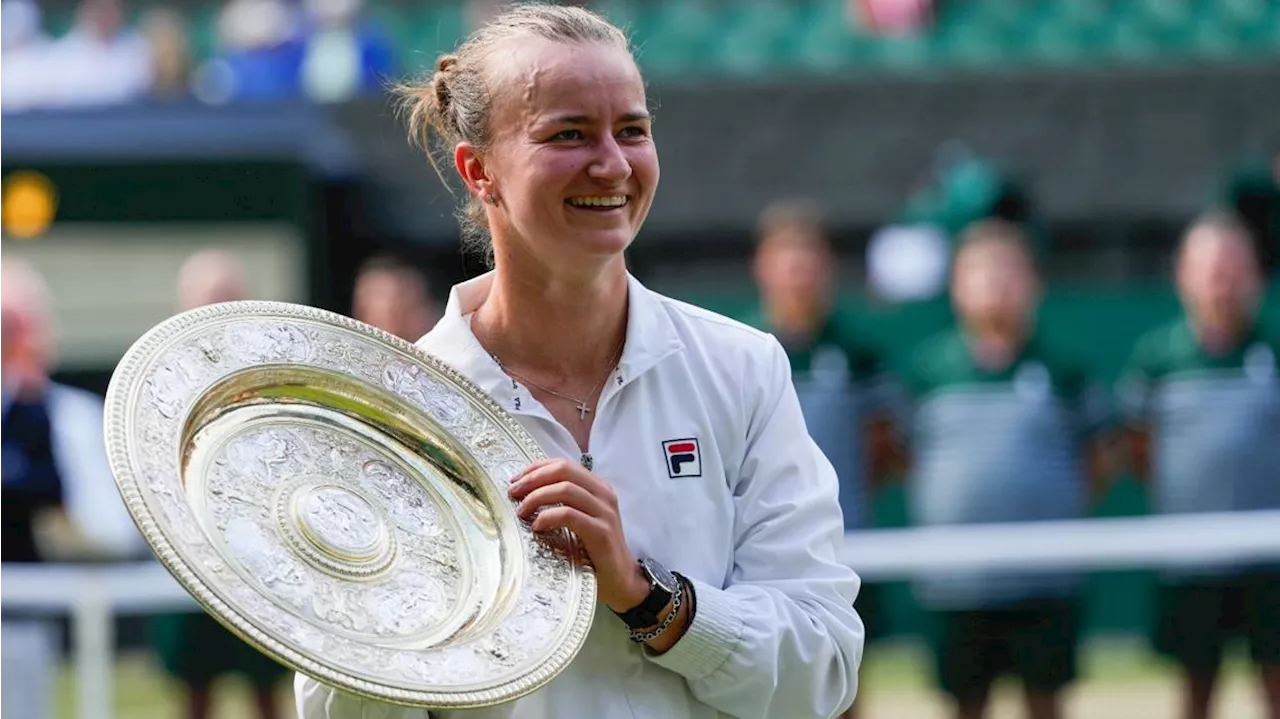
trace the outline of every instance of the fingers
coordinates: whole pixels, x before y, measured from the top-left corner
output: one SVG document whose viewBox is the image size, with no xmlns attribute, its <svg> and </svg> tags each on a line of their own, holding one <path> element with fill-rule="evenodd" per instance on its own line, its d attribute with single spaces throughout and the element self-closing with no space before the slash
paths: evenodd
<svg viewBox="0 0 1280 719">
<path fill-rule="evenodd" d="M 555 459 L 537 462 L 531 465 L 513 479 L 508 488 L 509 494 L 513 499 L 520 499 L 535 489 L 558 482 L 571 482 L 584 488 L 593 495 L 604 498 L 611 505 L 617 506 L 612 489 L 609 485 L 577 463 L 566 459 Z"/>
<path fill-rule="evenodd" d="M 511 484 L 515 484 L 525 476 L 534 470 L 553 464 L 566 461 L 562 458 L 544 458 L 530 464 L 509 479 Z"/>
<path fill-rule="evenodd" d="M 592 517 L 611 517 L 616 514 L 607 503 L 580 485 L 565 481 L 561 481 L 553 484 L 541 486 L 527 493 L 515 510 L 520 519 L 527 519 L 540 508 L 549 505 L 562 504 L 579 510 Z"/>
<path fill-rule="evenodd" d="M 589 556 L 593 554 L 593 549 L 606 539 L 608 531 L 606 523 L 575 508 L 567 506 L 546 507 L 533 521 L 532 528 L 535 532 L 544 533 L 563 528 L 568 529 L 578 536 Z"/>
</svg>

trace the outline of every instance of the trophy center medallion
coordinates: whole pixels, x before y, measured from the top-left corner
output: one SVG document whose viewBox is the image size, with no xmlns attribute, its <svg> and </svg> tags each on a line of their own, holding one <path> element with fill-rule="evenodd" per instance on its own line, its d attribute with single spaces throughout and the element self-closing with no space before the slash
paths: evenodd
<svg viewBox="0 0 1280 719">
<path fill-rule="evenodd" d="M 334 484 L 315 484 L 305 483 L 281 494 L 278 506 L 277 521 L 294 551 L 315 565 L 332 573 L 353 578 L 371 577 L 390 567 L 395 556 L 394 535 L 383 516 L 371 502 L 356 492 Z"/>
<path fill-rule="evenodd" d="M 338 559 L 355 560 L 369 560 L 379 553 L 381 538 L 385 530 L 380 519 L 370 503 L 362 497 L 342 487 L 329 485 L 309 488 L 301 492 L 297 500 L 297 518 L 303 535 L 320 550 Z"/>
</svg>

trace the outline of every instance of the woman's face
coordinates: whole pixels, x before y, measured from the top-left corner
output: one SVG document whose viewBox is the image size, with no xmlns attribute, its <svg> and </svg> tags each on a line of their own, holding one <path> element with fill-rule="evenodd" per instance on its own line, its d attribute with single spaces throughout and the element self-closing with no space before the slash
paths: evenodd
<svg viewBox="0 0 1280 719">
<path fill-rule="evenodd" d="M 598 43 L 568 45 L 532 38 L 511 51 L 500 51 L 492 60 L 490 82 L 494 92 L 492 146 L 469 163 L 461 147 L 457 159 L 474 191 L 494 194 L 499 202 L 487 206 L 489 225 L 499 242 L 495 252 L 529 254 L 548 264 L 580 265 L 584 257 L 617 257 L 633 240 L 648 214 L 659 177 L 659 165 L 652 137 L 643 81 L 628 51 Z"/>
</svg>

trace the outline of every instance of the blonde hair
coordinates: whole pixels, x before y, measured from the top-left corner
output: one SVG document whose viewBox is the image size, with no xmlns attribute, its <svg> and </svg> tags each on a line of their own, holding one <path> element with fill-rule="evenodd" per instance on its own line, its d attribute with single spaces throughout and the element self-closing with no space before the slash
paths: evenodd
<svg viewBox="0 0 1280 719">
<path fill-rule="evenodd" d="M 601 43 L 630 51 L 626 35 L 602 16 L 580 7 L 523 2 L 508 8 L 476 30 L 452 53 L 439 56 L 433 71 L 416 80 L 399 85 L 396 90 L 412 141 L 425 152 L 444 184 L 450 186 L 437 161 L 436 152 L 451 160 L 453 150 L 459 143 L 466 142 L 483 152 L 492 142 L 493 73 L 490 64 L 499 48 L 532 36 L 564 44 Z M 463 236 L 464 248 L 482 249 L 490 259 L 492 252 L 483 202 L 472 196 L 457 213 Z"/>
</svg>

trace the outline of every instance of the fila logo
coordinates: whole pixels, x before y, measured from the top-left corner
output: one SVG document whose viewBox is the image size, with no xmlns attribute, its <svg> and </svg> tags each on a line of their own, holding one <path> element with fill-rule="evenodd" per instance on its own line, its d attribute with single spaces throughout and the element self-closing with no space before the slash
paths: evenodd
<svg viewBox="0 0 1280 719">
<path fill-rule="evenodd" d="M 668 440 L 663 442 L 664 453 L 668 471 L 670 478 L 701 477 L 701 462 L 698 441 L 695 437 L 685 439 Z"/>
</svg>

